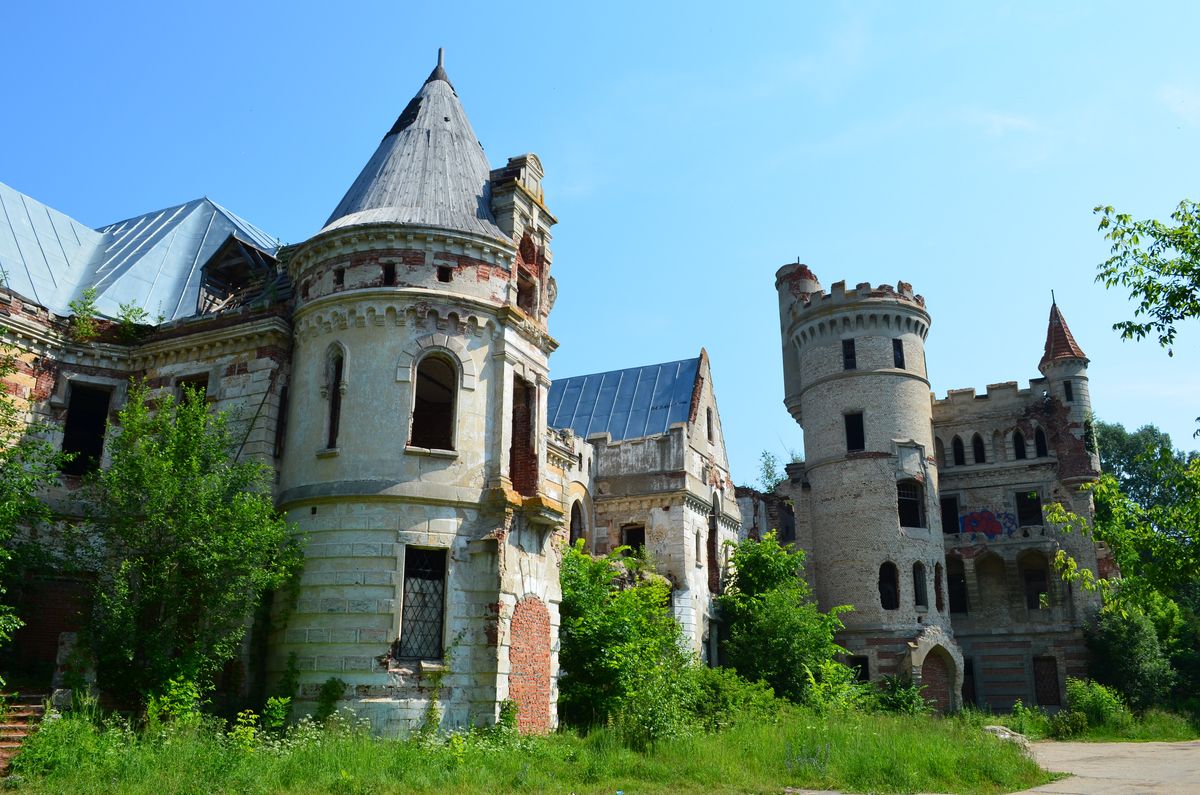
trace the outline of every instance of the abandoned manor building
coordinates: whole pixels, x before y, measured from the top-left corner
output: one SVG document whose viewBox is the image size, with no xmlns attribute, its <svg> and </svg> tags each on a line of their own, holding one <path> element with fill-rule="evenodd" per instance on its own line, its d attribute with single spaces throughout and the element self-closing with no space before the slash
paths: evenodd
<svg viewBox="0 0 1200 795">
<path fill-rule="evenodd" d="M 1104 569 L 1104 556 L 1087 537 L 1057 533 L 1041 516 L 1051 501 L 1090 517 L 1090 497 L 1078 487 L 1098 478 L 1085 357 L 1054 305 L 1039 377 L 1024 390 L 1009 382 L 932 399 L 923 356 L 931 315 L 910 286 L 833 285 L 827 293 L 805 265 L 787 265 L 777 274 L 787 408 L 804 429 L 804 456 L 772 494 L 734 487 L 708 354 L 697 342 L 691 358 L 571 377 L 552 377 L 549 320 L 557 294 L 543 166 L 536 154 L 521 154 L 492 169 L 439 57 L 438 64 L 394 122 L 320 230 L 288 246 L 207 197 L 93 229 L 0 182 L 0 345 L 17 353 L 18 369 L 3 386 L 64 450 L 77 454 L 47 497 L 68 518 L 83 475 L 106 463 L 107 423 L 123 405 L 131 379 L 143 379 L 154 395 L 201 388 L 214 410 L 233 410 L 242 457 L 264 461 L 275 471 L 274 499 L 304 537 L 305 565 L 297 588 L 277 593 L 223 676 L 223 686 L 247 694 L 273 685 L 293 661 L 299 670 L 298 708 L 312 711 L 320 686 L 335 676 L 346 684 L 341 700 L 383 734 L 403 734 L 420 724 L 437 689 L 443 727 L 494 723 L 504 700 L 515 701 L 523 732 L 556 727 L 560 561 L 568 543 L 600 556 L 620 546 L 645 550 L 672 587 L 672 609 L 694 654 L 711 665 L 720 662 L 716 596 L 727 581 L 730 543 L 774 530 L 807 552 L 806 573 L 822 608 L 853 604 L 839 640 L 864 678 L 909 672 L 946 711 L 968 703 L 1004 709 L 1016 698 L 1049 706 L 1060 703 L 1065 676 L 1082 673 L 1082 629 L 1095 598 L 1055 577 L 1052 557 L 1062 548 L 1087 567 Z M 89 609 L 89 575 L 31 568 L 10 595 L 25 623 L 7 652 L 10 666 L 53 680 Z M 72 305 L 93 294 L 102 334 L 93 341 L 71 336 Z M 155 322 L 134 339 L 113 322 L 131 305 L 146 310 Z"/>
</svg>

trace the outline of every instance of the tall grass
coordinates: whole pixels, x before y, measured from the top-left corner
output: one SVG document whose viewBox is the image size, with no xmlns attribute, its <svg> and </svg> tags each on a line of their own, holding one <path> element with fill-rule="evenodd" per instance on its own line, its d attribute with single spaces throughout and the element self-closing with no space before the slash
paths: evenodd
<svg viewBox="0 0 1200 795">
<path fill-rule="evenodd" d="M 328 730 L 306 724 L 249 749 L 234 742 L 209 721 L 190 721 L 138 734 L 118 721 L 98 722 L 83 714 L 49 721 L 30 739 L 15 766 L 17 791 L 44 793 L 307 793 L 580 793 L 731 793 L 778 792 L 788 786 L 879 792 L 1001 792 L 1042 784 L 1050 778 L 1017 749 L 956 720 L 850 713 L 823 715 L 789 707 L 776 722 L 743 721 L 717 734 L 700 734 L 664 741 L 644 752 L 631 751 L 612 730 L 600 729 L 583 736 L 567 732 L 527 739 L 492 730 L 423 739 L 382 740 L 337 719 Z"/>
</svg>

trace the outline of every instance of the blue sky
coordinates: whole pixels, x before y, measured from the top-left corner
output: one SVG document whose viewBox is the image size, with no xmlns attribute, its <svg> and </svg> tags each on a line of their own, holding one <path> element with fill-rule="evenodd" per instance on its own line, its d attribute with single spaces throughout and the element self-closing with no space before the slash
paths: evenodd
<svg viewBox="0 0 1200 795">
<path fill-rule="evenodd" d="M 551 373 L 564 376 L 683 358 L 708 348 L 736 482 L 754 481 L 759 451 L 801 449 L 802 434 L 783 408 L 774 271 L 799 256 L 828 284 L 908 281 L 926 297 L 933 322 L 926 353 L 934 392 L 1036 377 L 1052 291 L 1089 358 L 1094 409 L 1100 418 L 1128 425 L 1155 422 L 1190 450 L 1200 384 L 1197 323 L 1185 324 L 1173 359 L 1151 342 L 1121 342 L 1110 326 L 1132 312 L 1127 297 L 1092 282 L 1107 251 L 1091 207 L 1109 203 L 1138 217 L 1165 217 L 1183 197 L 1200 198 L 1200 60 L 1195 55 L 1200 5 L 1108 3 L 476 3 L 7 3 L 0 11 L 0 43 L 6 62 L 0 139 L 0 180 L 94 227 L 206 194 L 287 242 L 300 242 L 319 228 L 445 47 L 447 68 L 493 166 L 531 150 L 546 164 L 546 200 L 559 219 L 553 244 L 559 296 L 550 325 L 560 344 Z"/>
</svg>

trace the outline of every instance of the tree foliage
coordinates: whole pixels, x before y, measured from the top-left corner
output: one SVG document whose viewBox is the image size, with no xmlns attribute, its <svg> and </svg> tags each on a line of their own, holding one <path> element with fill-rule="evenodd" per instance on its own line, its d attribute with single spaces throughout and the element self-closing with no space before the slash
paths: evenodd
<svg viewBox="0 0 1200 795">
<path fill-rule="evenodd" d="M 1172 495 L 1163 492 L 1164 484 L 1159 478 L 1159 472 L 1163 466 L 1172 466 L 1186 463 L 1186 456 L 1180 451 L 1173 448 L 1170 436 L 1153 425 L 1147 423 L 1131 433 L 1118 423 L 1098 421 L 1095 426 L 1102 471 L 1115 477 L 1123 493 L 1143 507 L 1170 500 Z M 1164 461 L 1167 457 L 1174 461 Z"/>
<path fill-rule="evenodd" d="M 717 600 L 727 629 L 723 645 L 727 662 L 743 677 L 751 681 L 765 681 L 781 696 L 799 703 L 810 685 L 806 671 L 820 671 L 822 665 L 843 650 L 834 643 L 834 634 L 843 627 L 837 615 L 850 608 L 836 608 L 828 614 L 819 611 L 802 576 L 803 552 L 778 543 L 775 533 L 771 531 L 760 541 L 747 540 L 735 545 L 732 556 L 733 573 L 728 588 Z"/>
<path fill-rule="evenodd" d="M 235 655 L 251 611 L 267 590 L 280 586 L 300 565 L 301 557 L 289 525 L 273 505 L 267 468 L 259 462 L 234 460 L 235 445 L 224 413 L 210 413 L 202 393 L 186 390 L 182 402 L 166 395 L 151 409 L 145 385 L 135 383 L 119 416 L 120 433 L 110 433 L 111 466 L 92 475 L 86 488 L 94 511 L 85 530 L 95 557 L 91 564 L 98 573 L 96 601 L 90 632 L 96 652 L 100 687 L 130 701 L 158 692 L 173 678 L 208 687 L 223 664 Z"/>
<path fill-rule="evenodd" d="M 1200 316 L 1200 204 L 1184 199 L 1170 216 L 1171 224 L 1152 219 L 1134 220 L 1129 214 L 1118 213 L 1110 206 L 1097 206 L 1093 211 L 1100 216 L 1099 228 L 1111 243 L 1111 256 L 1099 266 L 1098 280 L 1108 287 L 1120 286 L 1129 290 L 1130 297 L 1138 302 L 1133 319 L 1113 325 L 1125 339 L 1140 339 L 1153 334 L 1169 353 L 1175 341 L 1178 321 Z"/>
</svg>

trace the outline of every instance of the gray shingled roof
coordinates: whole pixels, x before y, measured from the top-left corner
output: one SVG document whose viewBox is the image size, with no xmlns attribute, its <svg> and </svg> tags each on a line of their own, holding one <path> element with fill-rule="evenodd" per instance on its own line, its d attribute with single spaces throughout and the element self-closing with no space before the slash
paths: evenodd
<svg viewBox="0 0 1200 795">
<path fill-rule="evenodd" d="M 397 120 L 330 217 L 322 232 L 353 225 L 391 223 L 425 225 L 479 234 L 509 240 L 497 225 L 490 209 L 490 167 L 457 96 L 441 64 L 439 54 L 439 64 Z"/>
<path fill-rule="evenodd" d="M 693 393 L 701 361 L 698 357 L 679 361 L 554 380 L 551 385 L 548 401 L 548 426 L 556 428 L 569 428 L 584 438 L 593 433 L 609 432 L 613 441 L 664 434 L 672 424 L 689 421 Z"/>
</svg>

